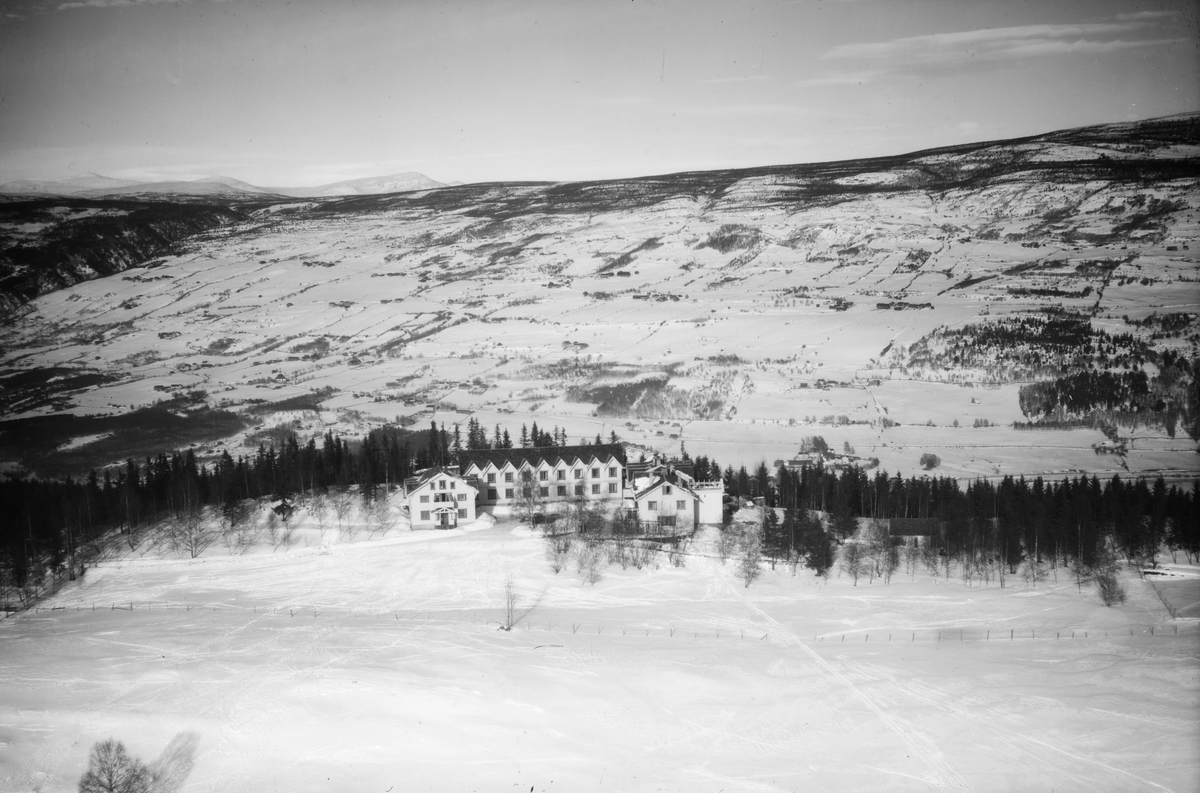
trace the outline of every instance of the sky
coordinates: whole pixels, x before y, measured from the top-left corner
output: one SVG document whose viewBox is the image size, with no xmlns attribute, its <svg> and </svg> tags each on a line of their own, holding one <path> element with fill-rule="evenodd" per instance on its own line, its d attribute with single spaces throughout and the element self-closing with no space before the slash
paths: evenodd
<svg viewBox="0 0 1200 793">
<path fill-rule="evenodd" d="M 1200 5 L 1193 0 L 658 0 L 392 0 L 0 0 L 0 180 L 64 178 L 92 173 L 137 180 L 193 179 L 220 174 L 264 186 L 305 186 L 416 170 L 438 181 L 582 180 L 895 154 L 943 145 L 1028 135 L 1064 128 L 1200 111 Z"/>
</svg>

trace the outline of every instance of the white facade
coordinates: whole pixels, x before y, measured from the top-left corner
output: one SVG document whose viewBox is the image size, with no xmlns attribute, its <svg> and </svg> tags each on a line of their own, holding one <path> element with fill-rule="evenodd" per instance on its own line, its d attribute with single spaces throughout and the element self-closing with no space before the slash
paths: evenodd
<svg viewBox="0 0 1200 793">
<path fill-rule="evenodd" d="M 483 509 L 508 508 L 520 502 L 532 499 L 540 503 L 579 501 L 620 501 L 623 494 L 625 467 L 623 459 L 610 450 L 601 448 L 593 453 L 590 447 L 558 447 L 542 449 L 491 450 L 477 453 L 468 452 L 463 455 L 464 475 L 478 481 L 478 506 Z"/>
<path fill-rule="evenodd" d="M 723 521 L 723 509 L 724 487 L 722 482 L 697 482 L 693 476 L 665 462 L 650 466 L 631 482 L 633 504 L 626 505 L 636 509 L 639 521 L 652 520 L 646 516 L 653 511 L 661 512 L 662 503 L 665 497 L 657 493 L 653 499 L 646 491 L 653 490 L 659 482 L 672 482 L 687 492 L 687 498 L 694 502 L 694 515 L 691 525 L 720 525 Z M 654 500 L 656 509 L 652 511 L 648 506 L 649 500 Z M 673 512 L 679 513 L 678 503 Z M 684 500 L 676 497 L 675 502 Z"/>
<path fill-rule="evenodd" d="M 409 511 L 411 525 L 415 529 L 452 528 L 473 522 L 477 515 L 476 507 L 477 489 L 467 478 L 459 475 L 451 469 L 441 468 L 430 468 L 405 482 L 405 496 Z"/>
<path fill-rule="evenodd" d="M 643 525 L 655 525 L 662 531 L 690 532 L 696 528 L 698 522 L 699 502 L 697 494 L 687 487 L 679 483 L 660 478 L 644 490 L 638 491 L 635 496 L 635 504 L 638 521 Z"/>
</svg>

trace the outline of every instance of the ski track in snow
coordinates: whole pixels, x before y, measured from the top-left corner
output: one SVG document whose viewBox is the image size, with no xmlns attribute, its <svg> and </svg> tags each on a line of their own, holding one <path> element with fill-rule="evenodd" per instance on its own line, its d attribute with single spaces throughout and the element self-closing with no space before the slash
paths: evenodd
<svg viewBox="0 0 1200 793">
<path fill-rule="evenodd" d="M 933 741 L 907 723 L 887 711 L 870 695 L 805 643 L 792 631 L 767 613 L 738 591 L 734 583 L 725 578 L 725 583 L 733 596 L 773 628 L 775 634 L 788 647 L 800 650 L 804 656 L 818 665 L 830 676 L 840 681 L 842 685 L 876 714 L 879 719 L 911 748 L 914 756 L 923 758 L 931 767 L 934 778 L 929 780 L 940 788 L 948 789 L 969 790 L 968 782 L 949 763 Z"/>
</svg>

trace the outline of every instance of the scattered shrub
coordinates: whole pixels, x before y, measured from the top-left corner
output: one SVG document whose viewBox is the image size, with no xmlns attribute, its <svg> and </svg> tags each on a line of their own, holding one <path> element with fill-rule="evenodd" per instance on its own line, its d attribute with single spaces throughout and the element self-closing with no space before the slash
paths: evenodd
<svg viewBox="0 0 1200 793">
<path fill-rule="evenodd" d="M 1127 599 L 1127 591 L 1112 571 L 1106 571 L 1097 574 L 1095 578 L 1101 599 L 1106 608 L 1125 603 Z"/>
</svg>

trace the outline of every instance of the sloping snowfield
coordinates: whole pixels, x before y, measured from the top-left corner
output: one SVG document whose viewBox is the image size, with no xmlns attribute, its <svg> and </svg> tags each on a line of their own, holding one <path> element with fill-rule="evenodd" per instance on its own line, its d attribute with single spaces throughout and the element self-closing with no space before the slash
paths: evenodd
<svg viewBox="0 0 1200 793">
<path fill-rule="evenodd" d="M 1200 789 L 1200 633 L 1194 620 L 1173 621 L 1150 585 L 1127 571 L 1128 603 L 1106 609 L 1086 583 L 1081 594 L 1068 572 L 1034 584 L 1013 575 L 1001 589 L 901 569 L 888 584 L 767 569 L 746 589 L 732 560 L 720 563 L 711 534 L 699 537 L 681 569 L 665 558 L 642 570 L 609 565 L 595 585 L 585 584 L 574 566 L 553 575 L 545 559 L 543 540 L 511 522 L 470 531 L 417 533 L 275 553 L 191 560 L 136 558 L 105 563 L 34 611 L 0 621 L 0 790 L 74 791 L 92 743 L 115 736 L 136 756 L 187 771 L 183 791 L 789 791 L 930 790 L 1187 791 Z M 507 578 L 531 612 L 509 633 L 498 629 Z"/>
</svg>

